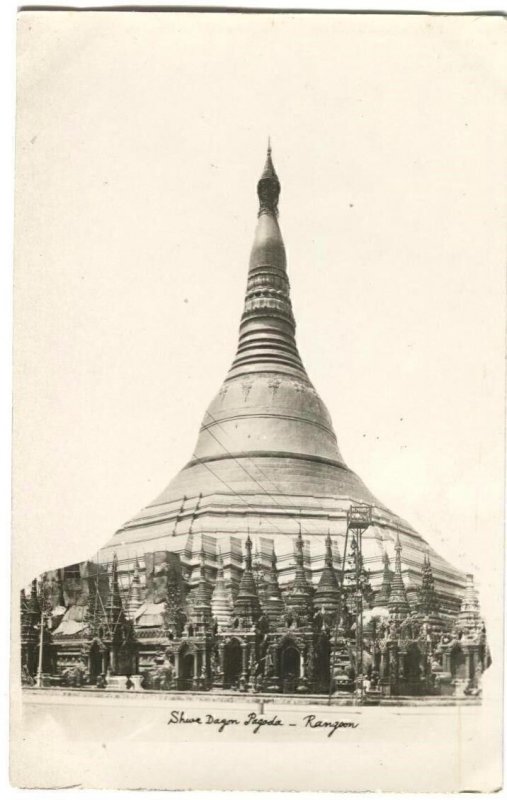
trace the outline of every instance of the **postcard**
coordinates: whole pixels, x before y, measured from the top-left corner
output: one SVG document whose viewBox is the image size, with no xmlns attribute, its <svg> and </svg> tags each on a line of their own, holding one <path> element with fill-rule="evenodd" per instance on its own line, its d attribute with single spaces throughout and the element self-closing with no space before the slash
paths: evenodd
<svg viewBox="0 0 507 800">
<path fill-rule="evenodd" d="M 29 10 L 18 15 L 15 256 L 11 734 L 11 780 L 17 787 L 62 788 L 440 792 L 495 791 L 502 786 L 503 572 L 506 192 L 506 21 L 499 15 L 429 15 L 156 10 L 152 11 Z"/>
</svg>

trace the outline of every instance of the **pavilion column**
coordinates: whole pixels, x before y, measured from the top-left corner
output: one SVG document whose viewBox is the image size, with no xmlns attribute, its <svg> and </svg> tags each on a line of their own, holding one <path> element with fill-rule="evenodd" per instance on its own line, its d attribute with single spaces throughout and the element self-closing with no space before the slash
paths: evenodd
<svg viewBox="0 0 507 800">
<path fill-rule="evenodd" d="M 209 668 L 208 670 L 210 660 L 209 655 L 209 644 L 205 644 L 201 654 L 201 676 L 204 681 L 208 681 L 208 676 Z"/>
<path fill-rule="evenodd" d="M 382 680 L 386 680 L 388 676 L 389 668 L 389 651 L 386 647 L 381 653 L 380 672 L 380 676 Z"/>
<path fill-rule="evenodd" d="M 219 670 L 221 675 L 223 675 L 224 667 L 224 644 L 220 643 L 218 647 L 218 652 Z"/>
<path fill-rule="evenodd" d="M 248 646 L 247 642 L 241 642 L 242 658 L 242 670 L 240 678 L 240 690 L 245 692 L 246 688 L 247 673 L 248 665 Z"/>
<path fill-rule="evenodd" d="M 193 671 L 194 673 L 192 683 L 193 688 L 199 688 L 200 670 L 200 661 L 201 663 L 200 652 L 197 648 L 193 656 L 194 662 L 194 667 Z"/>
</svg>

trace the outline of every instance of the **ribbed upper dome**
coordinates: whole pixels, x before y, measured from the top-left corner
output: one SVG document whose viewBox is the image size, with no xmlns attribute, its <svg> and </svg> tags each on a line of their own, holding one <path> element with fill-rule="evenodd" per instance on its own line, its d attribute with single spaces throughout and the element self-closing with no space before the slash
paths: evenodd
<svg viewBox="0 0 507 800">
<path fill-rule="evenodd" d="M 286 254 L 277 218 L 280 187 L 269 150 L 266 165 L 258 186 L 260 210 L 250 258 L 244 310 L 241 320 L 237 353 L 223 385 L 205 413 L 193 459 L 198 461 L 224 457 L 227 452 L 236 456 L 246 453 L 253 455 L 301 456 L 318 457 L 343 466 L 329 413 L 309 380 L 298 351 L 295 338 L 295 322 L 290 299 L 290 288 L 286 270 Z"/>
</svg>

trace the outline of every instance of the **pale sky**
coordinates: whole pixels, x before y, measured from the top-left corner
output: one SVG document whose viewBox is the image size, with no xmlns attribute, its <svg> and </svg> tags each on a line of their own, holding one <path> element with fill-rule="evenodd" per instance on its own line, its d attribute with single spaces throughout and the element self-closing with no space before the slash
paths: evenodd
<svg viewBox="0 0 507 800">
<path fill-rule="evenodd" d="M 256 184 L 262 170 L 268 134 L 281 184 L 280 223 L 287 250 L 299 349 L 308 372 L 332 416 L 342 455 L 378 498 L 415 527 L 455 566 L 476 572 L 480 583 L 501 586 L 504 419 L 504 332 L 506 232 L 506 50 L 495 18 L 101 13 L 27 13 L 20 15 L 15 303 L 14 560 L 20 584 L 42 571 L 90 557 L 122 523 L 155 497 L 190 458 L 204 410 L 223 380 L 235 351 L 257 209 Z"/>
</svg>

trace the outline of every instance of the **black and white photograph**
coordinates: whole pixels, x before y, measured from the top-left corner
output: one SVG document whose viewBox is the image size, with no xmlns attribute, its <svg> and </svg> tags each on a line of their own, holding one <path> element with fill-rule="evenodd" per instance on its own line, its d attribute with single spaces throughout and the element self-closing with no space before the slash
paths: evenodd
<svg viewBox="0 0 507 800">
<path fill-rule="evenodd" d="M 507 132 L 505 20 L 500 16 L 201 11 L 75 11 L 29 9 L 18 13 L 14 309 L 13 495 L 11 675 L 11 780 L 16 787 L 49 788 L 459 792 L 499 790 L 502 783 L 506 191 Z"/>
</svg>

